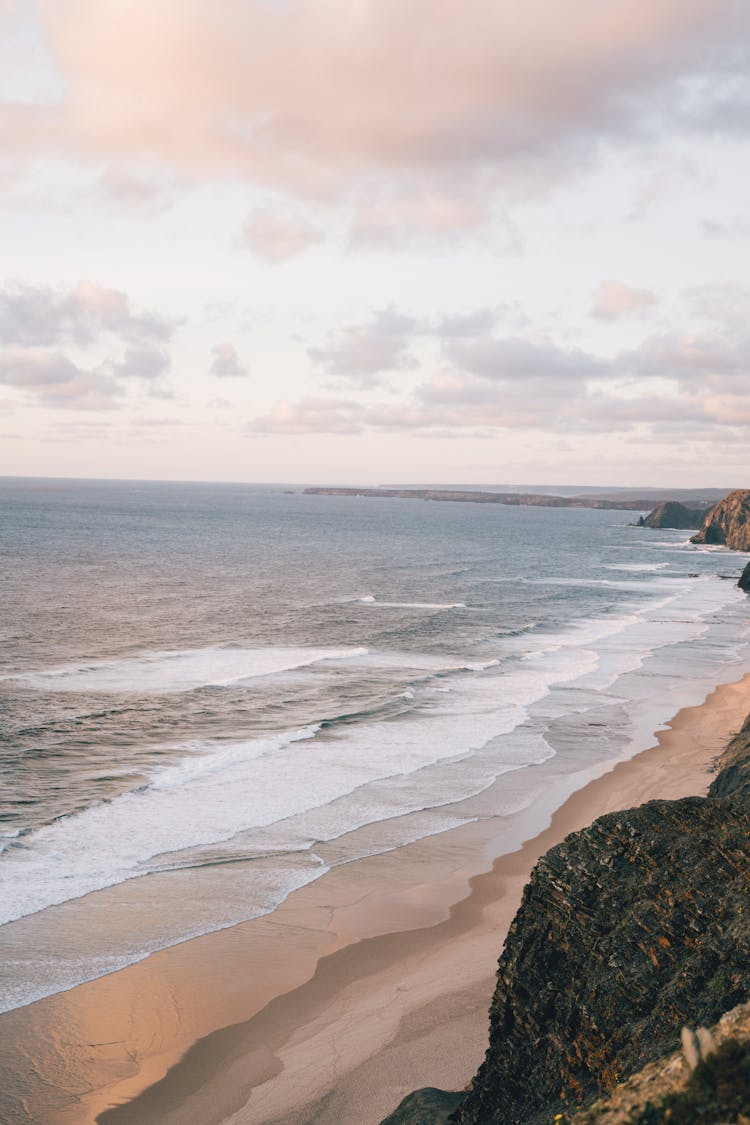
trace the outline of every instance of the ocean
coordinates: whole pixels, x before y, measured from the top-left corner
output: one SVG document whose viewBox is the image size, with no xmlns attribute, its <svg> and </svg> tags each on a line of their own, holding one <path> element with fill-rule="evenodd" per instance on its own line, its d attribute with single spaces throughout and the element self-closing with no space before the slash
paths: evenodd
<svg viewBox="0 0 750 1125">
<path fill-rule="evenodd" d="M 335 866 L 489 816 L 512 823 L 535 816 L 541 828 L 571 789 L 652 744 L 655 732 L 683 706 L 700 703 L 714 684 L 735 679 L 750 667 L 747 601 L 734 582 L 745 558 L 723 549 L 693 547 L 684 531 L 650 531 L 633 526 L 638 513 L 306 495 L 299 489 L 263 486 L 7 479 L 0 481 L 0 771 L 0 1010 L 6 1011 L 102 975 L 179 941 L 270 912 L 293 891 Z"/>
</svg>

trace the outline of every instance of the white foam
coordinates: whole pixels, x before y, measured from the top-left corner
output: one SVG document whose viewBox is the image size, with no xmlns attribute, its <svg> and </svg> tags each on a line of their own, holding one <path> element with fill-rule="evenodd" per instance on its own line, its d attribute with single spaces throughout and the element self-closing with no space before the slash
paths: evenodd
<svg viewBox="0 0 750 1125">
<path fill-rule="evenodd" d="M 361 604 L 375 605 L 381 608 L 396 608 L 440 611 L 458 608 L 466 608 L 466 604 L 462 602 L 434 603 L 424 602 L 388 602 L 380 601 L 375 597 L 371 595 L 356 600 Z"/>
<path fill-rule="evenodd" d="M 150 786 L 157 789 L 178 788 L 187 783 L 206 777 L 210 774 L 217 774 L 229 767 L 260 758 L 298 742 L 314 737 L 322 727 L 318 722 L 296 731 L 283 733 L 263 738 L 238 742 L 214 741 L 194 741 L 185 743 L 182 749 L 190 755 L 183 760 L 174 764 L 158 767 L 150 774 Z"/>
<path fill-rule="evenodd" d="M 119 660 L 100 660 L 85 664 L 77 664 L 3 677 L 18 680 L 30 687 L 46 691 L 158 694 L 182 692 L 210 686 L 227 686 L 332 660 L 346 660 L 366 655 L 368 650 L 361 647 L 339 648 L 293 648 L 289 647 L 241 648 L 210 647 L 202 649 L 144 653 L 136 657 Z"/>
<path fill-rule="evenodd" d="M 627 563 L 613 564 L 605 564 L 605 569 L 609 569 L 617 571 L 638 572 L 648 572 L 657 571 L 667 568 L 670 564 L 665 561 L 660 563 L 654 563 L 632 564 Z"/>
<path fill-rule="evenodd" d="M 447 693 L 425 689 L 404 716 L 384 723 L 375 721 L 322 730 L 312 724 L 304 729 L 234 744 L 193 742 L 182 748 L 188 754 L 182 762 L 155 770 L 149 785 L 109 802 L 63 818 L 24 837 L 23 846 L 7 853 L 0 869 L 0 923 L 147 873 L 170 853 L 231 839 L 236 833 L 264 827 L 338 803 L 335 818 L 338 833 L 347 829 L 348 806 L 341 800 L 373 783 L 414 774 L 428 766 L 469 756 L 526 719 L 529 704 L 545 695 L 551 683 L 574 678 L 594 666 L 595 655 L 572 649 L 548 658 L 545 668 L 518 666 L 512 674 L 500 674 L 495 661 L 467 665 L 456 661 L 452 673 L 440 668 L 453 690 Z M 415 788 L 417 807 L 422 807 L 424 796 Z"/>
</svg>

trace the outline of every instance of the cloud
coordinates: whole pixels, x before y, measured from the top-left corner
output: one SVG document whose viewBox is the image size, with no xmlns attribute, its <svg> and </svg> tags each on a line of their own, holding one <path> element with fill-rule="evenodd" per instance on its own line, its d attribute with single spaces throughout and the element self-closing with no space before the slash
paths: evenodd
<svg viewBox="0 0 750 1125">
<path fill-rule="evenodd" d="M 106 201 L 116 206 L 150 212 L 160 209 L 172 202 L 178 185 L 174 177 L 167 179 L 163 176 L 135 171 L 119 163 L 110 163 L 99 176 L 98 183 L 99 195 Z"/>
<path fill-rule="evenodd" d="M 279 263 L 304 251 L 323 238 L 321 232 L 307 223 L 293 222 L 284 219 L 271 210 L 265 209 L 257 209 L 248 216 L 244 225 L 243 234 L 245 243 L 255 254 L 269 262 Z"/>
<path fill-rule="evenodd" d="M 609 362 L 577 348 L 563 348 L 549 340 L 532 341 L 521 337 L 485 337 L 449 340 L 444 345 L 444 353 L 459 369 L 493 380 L 522 380 L 553 377 L 569 380 L 583 379 L 607 373 L 610 368 Z"/>
<path fill-rule="evenodd" d="M 445 338 L 466 337 L 472 338 L 478 336 L 488 334 L 495 326 L 499 318 L 498 312 L 492 309 L 484 308 L 469 312 L 445 315 L 437 322 L 436 331 L 438 335 Z"/>
<path fill-rule="evenodd" d="M 54 288 L 17 282 L 0 289 L 0 342 L 13 345 L 47 346 L 70 342 L 83 345 L 91 344 L 103 333 L 108 333 L 127 341 L 169 340 L 175 324 L 154 314 L 135 315 L 131 310 L 128 296 L 122 291 L 106 288 L 84 279 L 70 288 Z"/>
<path fill-rule="evenodd" d="M 370 322 L 349 327 L 330 339 L 325 347 L 308 349 L 310 357 L 325 368 L 329 374 L 368 383 L 376 383 L 385 372 L 397 369 L 413 369 L 418 363 L 408 350 L 414 336 L 420 328 L 415 319 L 401 313 L 392 305 L 377 312 Z"/>
<path fill-rule="evenodd" d="M 726 238 L 733 239 L 750 237 L 750 221 L 736 217 L 726 221 L 722 221 L 710 219 L 705 219 L 700 222 L 700 226 L 703 233 L 712 238 Z"/>
<path fill-rule="evenodd" d="M 120 391 L 117 381 L 108 375 L 83 371 L 62 354 L 41 349 L 13 348 L 0 353 L 0 384 L 31 392 L 45 405 L 84 409 L 105 409 L 113 406 Z"/>
<path fill-rule="evenodd" d="M 656 302 L 656 296 L 650 290 L 634 288 L 616 280 L 605 280 L 599 286 L 593 296 L 591 315 L 599 319 L 610 320 L 616 319 L 646 310 L 654 306 Z"/>
<path fill-rule="evenodd" d="M 501 386 L 469 376 L 460 377 L 438 376 L 419 387 L 410 399 L 367 404 L 318 396 L 277 403 L 269 414 L 254 419 L 249 428 L 254 432 L 282 434 L 354 434 L 366 432 L 391 432 L 448 436 L 487 435 L 499 431 L 540 436 L 593 434 L 621 436 L 629 433 L 647 436 L 656 432 L 670 435 L 673 440 L 709 431 L 730 436 L 750 426 L 750 409 L 748 396 L 716 395 L 701 388 L 679 396 L 662 393 L 628 397 L 579 384 L 572 393 L 561 393 L 559 385 L 550 384 L 541 395 L 528 396 L 521 384 Z"/>
<path fill-rule="evenodd" d="M 141 379 L 149 382 L 151 395 L 163 393 L 158 382 L 170 368 L 170 357 L 165 345 L 172 335 L 175 323 L 151 313 L 134 314 L 126 293 L 81 280 L 74 286 L 57 288 L 15 283 L 0 289 L 0 345 L 6 348 L 0 355 L 0 381 L 17 388 L 26 388 L 44 404 L 89 409 L 112 407 L 124 392 L 124 380 Z M 103 350 L 110 355 L 95 362 L 95 371 L 84 369 L 68 355 L 66 345 L 72 345 L 74 351 Z M 120 357 L 111 358 L 113 349 Z"/>
<path fill-rule="evenodd" d="M 248 426 L 252 432 L 283 434 L 353 434 L 361 432 L 363 428 L 362 422 L 363 408 L 359 403 L 349 400 L 338 400 L 308 396 L 296 402 L 283 400 L 275 404 L 269 414 L 257 417 Z"/>
<path fill-rule="evenodd" d="M 694 286 L 687 290 L 686 297 L 691 320 L 697 316 L 730 332 L 734 335 L 746 333 L 748 326 L 748 309 L 750 305 L 750 285 L 735 283 L 713 283 L 715 284 Z"/>
<path fill-rule="evenodd" d="M 471 335 L 471 327 L 490 327 L 497 315 L 488 310 L 478 310 L 475 325 L 468 313 L 455 322 L 439 320 L 430 328 L 388 309 L 378 316 L 393 317 L 394 336 L 401 346 L 416 333 L 440 332 L 443 355 L 454 367 L 429 376 L 410 391 L 401 386 L 401 397 L 390 396 L 379 402 L 318 397 L 279 403 L 253 427 L 275 433 L 345 433 L 395 431 L 406 434 L 486 434 L 499 430 L 537 434 L 653 434 L 657 429 L 675 439 L 681 434 L 690 439 L 699 432 L 736 434 L 750 423 L 750 336 L 718 332 L 690 335 L 675 332 L 648 336 L 635 348 L 607 356 L 572 347 L 562 347 L 553 339 Z M 341 370 L 352 371 L 352 361 L 344 363 L 345 345 L 334 353 Z"/>
<path fill-rule="evenodd" d="M 235 347 L 230 343 L 225 342 L 217 345 L 211 349 L 212 360 L 209 370 L 210 374 L 221 377 L 245 376 L 249 373 L 247 367 L 241 363 Z"/>
<path fill-rule="evenodd" d="M 636 349 L 619 354 L 614 366 L 618 370 L 629 375 L 652 376 L 674 379 L 690 388 L 698 383 L 704 386 L 736 386 L 741 379 L 750 391 L 750 336 L 718 333 L 667 333 L 650 336 Z"/>
<path fill-rule="evenodd" d="M 122 360 L 113 364 L 113 370 L 119 376 L 127 378 L 139 378 L 149 380 L 157 379 L 168 371 L 170 367 L 170 358 L 168 353 L 162 348 L 155 344 L 146 343 L 127 346 Z"/>
<path fill-rule="evenodd" d="M 0 379 L 8 385 L 22 387 L 48 387 L 69 382 L 80 374 L 79 370 L 66 356 L 39 349 L 9 349 L 0 358 Z"/>
<path fill-rule="evenodd" d="M 598 137 L 643 135 L 677 123 L 687 128 L 747 130 L 750 111 L 741 83 L 746 69 L 750 8 L 733 0 L 656 0 L 640 5 L 628 0 L 578 0 L 575 10 L 543 0 L 508 5 L 489 0 L 437 5 L 431 0 L 292 0 L 277 4 L 258 0 L 161 0 L 158 5 L 122 4 L 121 0 L 42 0 L 43 33 L 59 74 L 62 92 L 50 103 L 1 107 L 0 141 L 6 151 L 60 149 L 117 161 L 155 160 L 197 176 L 231 175 L 307 193 L 330 192 L 380 175 L 433 178 L 447 171 L 454 177 L 494 170 L 506 176 L 513 165 L 555 159 L 570 145 L 592 149 Z"/>
</svg>

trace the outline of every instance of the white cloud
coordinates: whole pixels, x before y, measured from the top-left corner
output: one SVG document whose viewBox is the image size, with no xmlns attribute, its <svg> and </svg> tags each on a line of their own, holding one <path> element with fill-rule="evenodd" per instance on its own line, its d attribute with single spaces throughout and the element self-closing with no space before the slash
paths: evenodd
<svg viewBox="0 0 750 1125">
<path fill-rule="evenodd" d="M 82 345 L 90 344 L 103 334 L 110 334 L 126 341 L 168 340 L 173 332 L 173 323 L 152 313 L 137 315 L 132 312 L 127 294 L 121 291 L 104 287 L 83 279 L 71 287 L 36 286 L 20 282 L 6 285 L 0 292 L 0 343 L 40 346 L 54 345 L 70 341 Z"/>
<path fill-rule="evenodd" d="M 418 322 L 413 318 L 403 314 L 391 305 L 377 312 L 369 322 L 348 327 L 329 339 L 328 343 L 322 347 L 309 349 L 309 356 L 331 375 L 367 383 L 378 382 L 384 373 L 398 369 L 413 369 L 418 364 L 408 348 L 419 328 Z"/>
<path fill-rule="evenodd" d="M 608 362 L 577 348 L 564 348 L 547 339 L 531 340 L 520 337 L 501 338 L 485 336 L 468 339 L 457 339 L 444 343 L 444 354 L 460 369 L 490 379 L 520 379 L 557 377 L 572 380 L 583 379 L 608 372 Z"/>
<path fill-rule="evenodd" d="M 117 375 L 126 378 L 139 378 L 149 380 L 157 379 L 168 371 L 170 367 L 170 356 L 161 346 L 149 343 L 129 345 L 126 349 L 123 358 L 112 366 Z"/>
<path fill-rule="evenodd" d="M 37 348 L 14 348 L 0 353 L 0 383 L 33 394 L 43 405 L 58 406 L 79 409 L 107 409 L 115 405 L 120 389 L 115 379 L 105 374 L 87 372 L 79 368 L 64 355 Z"/>
<path fill-rule="evenodd" d="M 213 347 L 211 351 L 212 361 L 209 369 L 210 374 L 221 377 L 227 377 L 244 376 L 248 374 L 248 369 L 240 360 L 236 348 L 231 343 L 225 342 Z"/>
</svg>

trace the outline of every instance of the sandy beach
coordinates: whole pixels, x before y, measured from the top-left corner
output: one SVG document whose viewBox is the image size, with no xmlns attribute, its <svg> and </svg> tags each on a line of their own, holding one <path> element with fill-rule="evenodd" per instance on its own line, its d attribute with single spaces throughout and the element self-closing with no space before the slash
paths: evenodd
<svg viewBox="0 0 750 1125">
<path fill-rule="evenodd" d="M 651 748 L 581 786 L 583 774 L 567 779 L 570 794 L 543 832 L 529 836 L 522 819 L 513 828 L 519 839 L 512 850 L 498 818 L 490 817 L 381 855 L 343 865 L 293 894 L 272 914 L 162 951 L 126 969 L 0 1017 L 0 1074 L 28 1120 L 46 1125 L 94 1123 L 237 1125 L 369 1125 L 381 1121 L 412 1088 L 427 1085 L 461 1089 L 474 1073 L 485 1049 L 487 1014 L 497 958 L 533 863 L 551 846 L 600 815 L 649 800 L 705 793 L 717 757 L 750 709 L 749 674 L 737 683 L 718 686 L 701 706 L 681 710 Z"/>
</svg>

